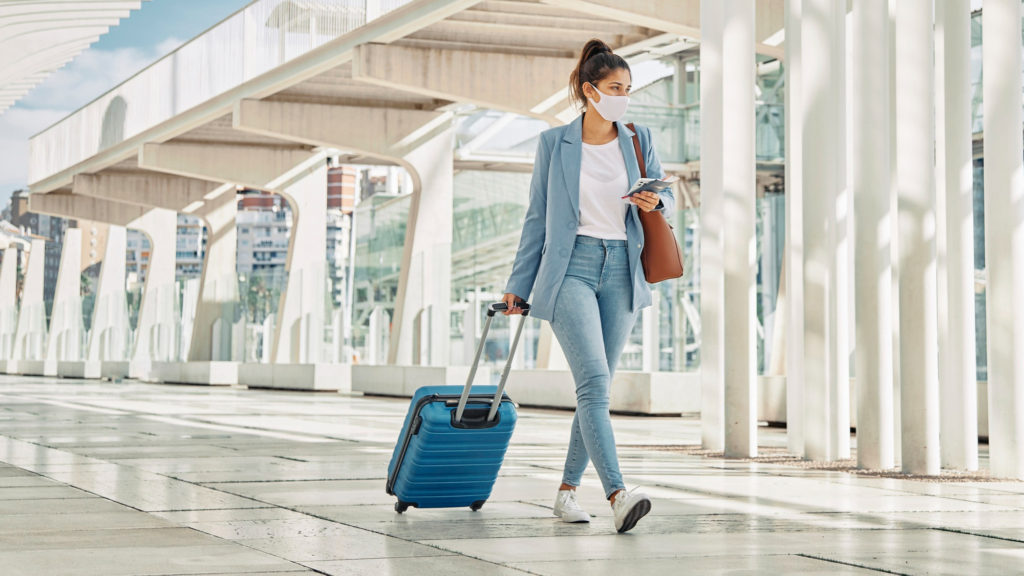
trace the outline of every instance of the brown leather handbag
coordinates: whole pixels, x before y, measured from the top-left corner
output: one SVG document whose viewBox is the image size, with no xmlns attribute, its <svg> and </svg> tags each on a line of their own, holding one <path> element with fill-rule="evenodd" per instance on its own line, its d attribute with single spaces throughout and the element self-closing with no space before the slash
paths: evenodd
<svg viewBox="0 0 1024 576">
<path fill-rule="evenodd" d="M 638 212 L 644 235 L 644 245 L 641 255 L 641 261 L 647 283 L 655 283 L 684 276 L 684 264 L 682 250 L 675 237 L 673 229 L 660 211 L 646 212 L 638 208 Z M 632 139 L 641 175 L 646 178 L 646 167 L 639 140 L 634 125 L 631 123 L 626 125 L 634 132 Z"/>
</svg>

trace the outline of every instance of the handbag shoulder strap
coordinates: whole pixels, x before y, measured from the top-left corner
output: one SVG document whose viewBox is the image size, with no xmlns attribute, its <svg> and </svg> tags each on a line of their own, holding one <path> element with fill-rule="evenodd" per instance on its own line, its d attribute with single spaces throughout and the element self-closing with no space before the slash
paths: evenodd
<svg viewBox="0 0 1024 576">
<path fill-rule="evenodd" d="M 639 138 L 635 127 L 633 123 L 625 124 L 633 133 L 632 140 L 634 148 L 640 171 L 641 177 L 646 178 L 646 168 L 644 158 L 641 149 Z"/>
</svg>

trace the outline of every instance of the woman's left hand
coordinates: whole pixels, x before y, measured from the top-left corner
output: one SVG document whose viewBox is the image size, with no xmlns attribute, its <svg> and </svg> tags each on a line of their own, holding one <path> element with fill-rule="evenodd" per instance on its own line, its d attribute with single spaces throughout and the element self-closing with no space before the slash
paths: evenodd
<svg viewBox="0 0 1024 576">
<path fill-rule="evenodd" d="M 660 201 L 660 197 L 657 193 L 649 191 L 642 191 L 630 197 L 630 201 L 638 206 L 642 211 L 649 212 L 656 208 Z"/>
</svg>

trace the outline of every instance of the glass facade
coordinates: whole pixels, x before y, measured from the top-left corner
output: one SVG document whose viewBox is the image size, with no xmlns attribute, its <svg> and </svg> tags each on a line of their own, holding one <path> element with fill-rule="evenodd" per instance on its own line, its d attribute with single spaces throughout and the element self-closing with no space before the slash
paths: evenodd
<svg viewBox="0 0 1024 576">
<path fill-rule="evenodd" d="M 352 344 L 362 362 L 383 363 L 386 359 L 386 349 L 380 350 L 381 344 L 387 342 L 387 334 L 381 331 L 390 324 L 389 320 L 381 323 L 371 320 L 376 317 L 393 318 L 408 217 L 412 196 L 380 193 L 371 196 L 358 205 L 355 212 L 354 231 L 356 242 L 353 279 Z"/>
<path fill-rule="evenodd" d="M 972 15 L 971 52 L 971 73 L 972 95 L 971 105 L 972 119 L 972 130 L 974 134 L 973 188 L 974 208 L 974 227 L 976 327 L 976 347 L 977 375 L 979 381 L 987 381 L 987 326 L 985 232 L 984 201 L 984 162 L 982 146 L 984 129 L 982 75 L 982 13 L 978 11 Z"/>
<path fill-rule="evenodd" d="M 475 335 L 466 334 L 467 313 L 477 314 L 477 328 L 485 321 L 485 303 L 500 298 L 511 270 L 529 198 L 530 166 L 540 132 L 548 127 L 541 121 L 484 110 L 475 110 L 459 118 L 456 130 L 456 154 L 475 154 L 522 166 L 521 170 L 457 170 L 454 181 L 450 337 L 451 363 L 468 365 Z M 761 63 L 757 114 L 758 200 L 758 321 L 759 365 L 762 373 L 769 364 L 784 235 L 784 200 L 781 183 L 784 147 L 782 106 L 783 72 L 778 62 Z M 385 335 L 375 333 L 371 317 L 375 309 L 393 317 L 410 197 L 374 194 L 357 207 L 353 336 L 352 344 L 362 358 L 370 360 L 372 335 L 386 339 Z M 651 286 L 658 301 L 657 313 L 658 355 L 653 369 L 663 371 L 690 371 L 699 368 L 700 329 L 699 210 L 700 181 L 691 176 L 675 189 L 676 209 L 672 224 L 685 254 L 686 274 L 681 278 Z M 669 169 L 686 174 L 699 174 L 699 63 L 695 53 L 673 63 L 681 73 L 659 80 L 632 94 L 629 119 L 650 128 L 662 163 Z M 497 366 L 504 362 L 510 342 L 509 320 L 499 315 L 492 326 L 483 362 Z M 638 321 L 620 360 L 621 370 L 640 370 L 643 366 L 643 322 Z M 541 321 L 529 319 L 521 344 L 521 361 L 527 368 L 534 368 Z M 505 124 L 498 138 L 481 143 L 479 136 L 497 122 Z M 379 352 L 375 361 L 384 362 Z"/>
</svg>

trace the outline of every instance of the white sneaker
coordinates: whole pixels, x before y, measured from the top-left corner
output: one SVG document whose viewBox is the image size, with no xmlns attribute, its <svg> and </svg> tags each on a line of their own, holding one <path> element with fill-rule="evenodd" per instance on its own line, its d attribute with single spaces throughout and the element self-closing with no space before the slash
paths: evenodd
<svg viewBox="0 0 1024 576">
<path fill-rule="evenodd" d="M 616 530 L 621 534 L 633 528 L 641 518 L 650 512 L 651 508 L 651 500 L 647 495 L 635 490 L 629 492 L 625 491 L 620 492 L 611 506 L 613 511 Z"/>
<path fill-rule="evenodd" d="M 555 502 L 553 511 L 554 515 L 560 517 L 564 523 L 589 523 L 591 519 L 590 515 L 581 508 L 578 503 L 575 490 L 559 490 Z"/>
</svg>

